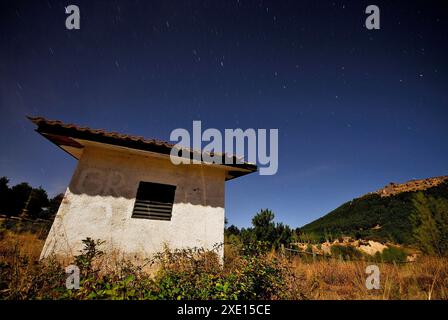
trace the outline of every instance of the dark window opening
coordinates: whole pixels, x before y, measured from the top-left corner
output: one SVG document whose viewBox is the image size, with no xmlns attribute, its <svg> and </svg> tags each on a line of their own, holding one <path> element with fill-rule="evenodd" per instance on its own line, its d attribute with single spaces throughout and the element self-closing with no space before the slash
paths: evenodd
<svg viewBox="0 0 448 320">
<path fill-rule="evenodd" d="M 174 201 L 176 186 L 171 185 L 147 182 L 140 182 L 132 215 L 132 218 L 138 218 L 171 221 L 172 209 Z"/>
</svg>

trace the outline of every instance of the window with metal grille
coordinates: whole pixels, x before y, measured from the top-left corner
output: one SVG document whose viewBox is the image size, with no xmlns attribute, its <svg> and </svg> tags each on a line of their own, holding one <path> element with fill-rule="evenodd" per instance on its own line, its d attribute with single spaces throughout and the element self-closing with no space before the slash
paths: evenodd
<svg viewBox="0 0 448 320">
<path fill-rule="evenodd" d="M 149 182 L 140 182 L 132 215 L 132 218 L 136 218 L 160 220 L 164 220 L 168 221 L 171 220 L 173 203 L 175 194 L 176 186 Z"/>
</svg>

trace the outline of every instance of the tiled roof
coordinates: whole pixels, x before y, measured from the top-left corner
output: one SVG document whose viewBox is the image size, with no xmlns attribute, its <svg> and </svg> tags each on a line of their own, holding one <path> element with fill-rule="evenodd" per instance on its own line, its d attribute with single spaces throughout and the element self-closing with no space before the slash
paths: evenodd
<svg viewBox="0 0 448 320">
<path fill-rule="evenodd" d="M 94 136 L 111 138 L 119 140 L 128 141 L 141 142 L 141 143 L 159 146 L 163 146 L 169 148 L 174 147 L 174 144 L 169 143 L 165 141 L 154 139 L 147 139 L 141 136 L 136 136 L 114 132 L 109 132 L 105 130 L 101 129 L 94 129 L 87 127 L 80 126 L 73 124 L 66 124 L 61 121 L 57 120 L 48 120 L 42 117 L 34 117 L 28 116 L 27 118 L 31 121 L 38 126 L 38 132 L 40 127 L 51 127 L 65 129 L 73 131 L 81 132 L 86 134 Z"/>
<path fill-rule="evenodd" d="M 48 139 L 59 146 L 83 147 L 75 139 L 85 140 L 126 147 L 134 149 L 143 150 L 162 154 L 169 155 L 174 144 L 162 140 L 154 139 L 148 139 L 141 136 L 136 136 L 114 132 L 110 132 L 105 130 L 79 126 L 74 124 L 69 124 L 56 120 L 49 120 L 42 117 L 28 117 L 37 127 L 36 131 L 40 133 Z M 245 173 L 241 172 L 234 172 L 229 179 L 249 173 L 253 172 L 257 170 L 257 166 L 246 162 L 237 163 L 237 157 L 233 155 L 230 156 L 222 154 L 223 160 L 226 158 L 232 158 L 234 164 L 225 164 L 225 166 L 231 167 L 238 169 L 249 170 Z M 195 153 L 200 151 L 188 149 L 191 157 Z"/>
</svg>

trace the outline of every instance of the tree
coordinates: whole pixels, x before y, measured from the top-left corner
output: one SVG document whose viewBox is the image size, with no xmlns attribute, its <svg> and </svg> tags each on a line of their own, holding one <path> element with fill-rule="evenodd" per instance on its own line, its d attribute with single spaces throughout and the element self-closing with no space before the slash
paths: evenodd
<svg viewBox="0 0 448 320">
<path fill-rule="evenodd" d="M 428 254 L 443 256 L 448 256 L 448 200 L 441 198 L 427 197 L 422 193 L 420 192 L 415 195 L 413 202 L 415 207 L 415 211 L 411 217 L 414 227 L 414 236 L 422 251 Z"/>
<path fill-rule="evenodd" d="M 16 185 L 9 189 L 9 179 L 6 177 L 0 177 L 0 214 L 4 214 L 10 216 L 18 216 L 25 213 L 27 217 L 35 219 L 37 218 L 48 219 L 54 217 L 64 196 L 63 194 L 59 194 L 50 200 L 48 197 L 47 193 L 42 187 L 36 188 L 32 188 L 28 183 L 24 182 Z"/>
<path fill-rule="evenodd" d="M 239 236 L 240 235 L 240 231 L 237 227 L 232 224 L 232 225 L 225 229 L 225 231 L 226 235 L 230 236 L 231 235 Z"/>
<path fill-rule="evenodd" d="M 262 210 L 253 217 L 252 221 L 253 227 L 254 225 L 253 232 L 254 230 L 256 240 L 266 242 L 274 243 L 275 239 L 276 233 L 275 223 L 273 222 L 275 215 L 271 210 L 266 209 Z"/>
<path fill-rule="evenodd" d="M 1 177 L 0 180 L 0 214 L 8 214 L 9 208 L 8 204 L 9 204 L 10 197 L 10 193 L 11 191 L 8 185 L 10 180 L 6 177 Z"/>
<path fill-rule="evenodd" d="M 279 248 L 282 244 L 285 245 L 289 245 L 293 240 L 293 232 L 289 226 L 282 223 L 278 223 L 275 228 L 275 237 L 274 246 L 275 248 Z"/>
<path fill-rule="evenodd" d="M 11 187 L 10 208 L 10 210 L 7 215 L 16 216 L 20 215 L 25 208 L 31 194 L 32 188 L 28 183 L 24 182 Z"/>
<path fill-rule="evenodd" d="M 49 201 L 47 193 L 42 187 L 40 187 L 36 189 L 32 189 L 28 200 L 27 201 L 26 208 L 25 208 L 29 217 L 34 218 L 44 218 L 45 214 L 44 212 L 48 207 L 50 202 Z"/>
<path fill-rule="evenodd" d="M 253 228 L 242 228 L 240 231 L 236 226 L 232 225 L 225 229 L 225 234 L 229 241 L 230 242 L 236 242 L 241 243 L 248 247 L 255 247 L 260 248 L 260 242 L 262 242 L 262 247 L 266 249 L 276 248 L 277 249 L 282 245 L 289 245 L 290 243 L 298 241 L 299 237 L 297 233 L 301 231 L 298 227 L 296 230 L 291 229 L 288 225 L 281 223 L 274 223 L 275 214 L 269 209 L 261 209 L 252 219 Z"/>
</svg>

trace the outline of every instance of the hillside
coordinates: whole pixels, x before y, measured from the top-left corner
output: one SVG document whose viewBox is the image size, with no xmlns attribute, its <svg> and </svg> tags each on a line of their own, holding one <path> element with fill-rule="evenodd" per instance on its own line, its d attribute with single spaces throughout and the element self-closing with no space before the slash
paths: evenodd
<svg viewBox="0 0 448 320">
<path fill-rule="evenodd" d="M 396 243 L 409 244 L 413 244 L 412 229 L 413 229 L 410 217 L 414 210 L 413 200 L 417 192 L 422 192 L 425 197 L 434 197 L 448 199 L 448 176 L 415 180 L 400 184 L 392 183 L 377 191 L 349 201 L 322 217 L 302 227 L 300 230 L 305 233 L 322 240 L 331 237 L 348 236 L 384 242 L 391 241 Z"/>
</svg>

